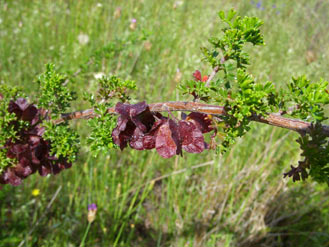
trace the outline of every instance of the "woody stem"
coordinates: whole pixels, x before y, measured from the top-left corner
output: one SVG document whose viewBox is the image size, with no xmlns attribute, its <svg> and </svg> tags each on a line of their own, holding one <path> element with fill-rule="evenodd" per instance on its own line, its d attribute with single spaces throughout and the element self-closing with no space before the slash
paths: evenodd
<svg viewBox="0 0 329 247">
<path fill-rule="evenodd" d="M 193 112 L 204 113 L 209 115 L 222 116 L 226 116 L 228 115 L 225 110 L 224 107 L 215 105 L 210 105 L 197 102 L 165 102 L 149 104 L 150 111 L 155 112 L 181 111 Z M 287 129 L 295 131 L 299 133 L 309 133 L 311 130 L 312 124 L 308 122 L 296 119 L 292 119 L 283 117 L 279 114 L 271 113 L 266 117 L 258 115 L 252 116 L 250 120 L 253 121 Z M 62 113 L 61 118 L 54 121 L 57 124 L 68 120 L 77 119 L 87 119 L 97 117 L 97 115 L 93 109 L 89 109 L 70 113 Z M 322 125 L 322 132 L 325 136 L 329 137 L 329 125 Z M 110 114 L 116 114 L 114 106 L 106 110 Z"/>
</svg>

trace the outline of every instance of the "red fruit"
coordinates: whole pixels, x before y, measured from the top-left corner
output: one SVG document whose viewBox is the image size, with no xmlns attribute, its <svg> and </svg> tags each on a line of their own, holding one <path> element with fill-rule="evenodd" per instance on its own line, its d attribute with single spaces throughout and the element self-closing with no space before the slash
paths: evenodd
<svg viewBox="0 0 329 247">
<path fill-rule="evenodd" d="M 202 81 L 202 82 L 206 82 L 208 80 L 208 76 L 207 75 L 203 76 Z"/>
</svg>

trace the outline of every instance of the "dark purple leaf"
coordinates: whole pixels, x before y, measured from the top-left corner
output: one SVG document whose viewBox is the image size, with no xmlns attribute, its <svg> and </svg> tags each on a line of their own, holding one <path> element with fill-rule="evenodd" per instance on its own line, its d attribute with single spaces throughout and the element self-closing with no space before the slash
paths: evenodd
<svg viewBox="0 0 329 247">
<path fill-rule="evenodd" d="M 158 129 L 161 125 L 167 121 L 167 119 L 160 114 L 156 114 L 158 115 L 156 117 L 161 120 L 159 120 L 154 123 L 151 129 L 143 138 L 143 143 L 144 149 L 151 149 L 155 148 L 156 138 L 156 134 Z"/>
<path fill-rule="evenodd" d="M 52 166 L 51 168 L 52 164 L 50 162 L 46 162 L 42 164 L 39 168 L 39 174 L 42 176 L 47 176 L 47 175 L 52 173 Z"/>
<path fill-rule="evenodd" d="M 9 169 L 8 169 L 4 172 L 3 179 L 6 182 L 4 183 L 8 183 L 12 185 L 17 186 L 21 184 L 22 180 L 20 177 L 16 176 L 16 175 L 13 169 L 11 168 Z"/>
<path fill-rule="evenodd" d="M 14 168 L 15 172 L 16 175 L 22 178 L 24 178 L 28 176 L 33 173 L 33 172 L 30 165 L 31 165 L 29 160 L 27 158 L 23 157 L 19 160 L 19 161 L 18 165 Z"/>
<path fill-rule="evenodd" d="M 187 117 L 188 120 L 194 123 L 197 128 L 201 130 L 202 133 L 207 133 L 213 130 L 214 129 L 212 126 L 212 120 L 210 119 L 209 118 L 207 114 L 199 113 L 195 112 L 191 112 Z"/>
<path fill-rule="evenodd" d="M 38 111 L 36 107 L 32 105 L 29 105 L 22 113 L 21 119 L 25 121 L 33 122 L 32 121 L 32 120 L 37 121 L 36 119 L 35 119 L 38 114 Z"/>
<path fill-rule="evenodd" d="M 180 135 L 182 143 L 182 146 L 184 150 L 190 153 L 201 153 L 205 148 L 204 138 L 200 129 L 197 128 L 193 122 L 187 121 L 181 120 L 183 121 L 179 121 L 179 127 Z"/>
<path fill-rule="evenodd" d="M 172 136 L 172 132 L 170 127 L 169 120 L 167 121 L 161 125 L 157 131 L 156 138 L 156 142 L 155 144 L 157 152 L 163 157 L 165 158 L 169 158 L 175 155 L 177 151 L 177 145 L 175 141 Z"/>
<path fill-rule="evenodd" d="M 300 175 L 299 173 L 301 172 L 301 168 L 298 166 L 299 167 L 295 167 L 291 165 L 291 170 L 289 172 L 285 173 L 284 172 L 284 177 L 289 176 L 287 177 L 292 177 L 293 181 L 293 182 L 301 180 L 300 179 Z"/>
<path fill-rule="evenodd" d="M 29 126 L 17 132 L 17 140 L 7 140 L 5 147 L 7 150 L 7 157 L 19 161 L 16 165 L 5 169 L 0 175 L 0 183 L 16 185 L 20 184 L 22 180 L 37 171 L 43 176 L 50 174 L 56 174 L 62 170 L 71 167 L 72 164 L 67 162 L 67 160 L 62 158 L 60 161 L 57 157 L 49 155 L 51 146 L 51 142 L 43 140 L 42 135 L 44 134 L 45 128 L 38 125 L 40 119 L 46 111 L 41 109 L 37 109 L 34 105 L 30 104 L 23 98 L 19 98 L 18 100 L 9 102 L 8 111 L 15 113 L 18 119 L 30 122 Z M 18 125 L 18 121 L 16 120 L 10 123 L 15 129 Z M 131 120 L 131 125 L 135 127 Z M 123 126 L 125 130 L 127 126 Z"/>
<path fill-rule="evenodd" d="M 138 150 L 144 150 L 144 144 L 143 142 L 144 136 L 143 132 L 139 128 L 135 128 L 134 132 L 130 140 L 129 145 L 130 143 L 131 148 Z"/>
<path fill-rule="evenodd" d="M 147 150 L 155 148 L 156 139 L 154 135 L 146 135 L 145 137 L 144 135 L 143 141 L 143 145 L 144 149 L 149 149 Z"/>
<path fill-rule="evenodd" d="M 129 118 L 134 117 L 140 114 L 145 111 L 148 106 L 145 102 L 141 102 L 133 105 L 129 104 L 124 104 L 120 102 L 118 103 L 117 103 L 115 107 L 115 111 L 121 115 L 123 117 Z"/>
<path fill-rule="evenodd" d="M 122 150 L 126 147 L 128 142 L 133 134 L 136 127 L 133 123 L 132 121 L 128 121 L 127 123 L 123 121 L 121 122 L 123 123 L 125 127 L 123 130 L 122 124 L 120 127 L 119 125 L 113 130 L 112 135 L 113 142 L 120 147 L 121 151 Z"/>
<path fill-rule="evenodd" d="M 180 133 L 179 126 L 174 120 L 170 119 L 169 120 L 169 126 L 172 133 L 172 137 L 176 144 L 177 148 L 176 153 L 177 155 L 182 154 L 182 149 Z"/>
<path fill-rule="evenodd" d="M 17 104 L 21 111 L 23 111 L 28 108 L 29 104 L 25 98 L 19 98 L 14 102 Z"/>
<path fill-rule="evenodd" d="M 13 144 L 9 149 L 7 155 L 11 157 L 18 157 L 18 155 L 24 152 L 27 152 L 29 149 L 29 145 L 27 144 Z"/>
<path fill-rule="evenodd" d="M 22 110 L 20 108 L 14 101 L 10 101 L 9 105 L 8 106 L 8 112 L 11 113 L 15 113 L 15 115 L 16 115 L 18 119 L 20 119 L 22 114 Z"/>
<path fill-rule="evenodd" d="M 198 70 L 197 70 L 193 73 L 193 77 L 194 77 L 196 81 L 201 81 L 202 79 L 201 72 Z"/>
</svg>

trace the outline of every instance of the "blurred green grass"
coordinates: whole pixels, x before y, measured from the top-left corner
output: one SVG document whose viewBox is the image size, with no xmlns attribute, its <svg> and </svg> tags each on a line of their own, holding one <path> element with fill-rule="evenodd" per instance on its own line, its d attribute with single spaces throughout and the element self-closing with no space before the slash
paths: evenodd
<svg viewBox="0 0 329 247">
<path fill-rule="evenodd" d="M 4 186 L 0 193 L 0 246 L 79 246 L 87 227 L 87 204 L 96 203 L 98 207 L 97 215 L 87 236 L 85 246 L 329 246 L 329 195 L 327 187 L 310 182 L 294 184 L 282 178 L 282 174 L 290 165 L 298 161 L 299 151 L 294 141 L 297 135 L 280 129 L 254 124 L 251 132 L 237 143 L 225 156 L 217 156 L 210 152 L 199 155 L 188 154 L 181 158 L 162 159 L 154 152 L 140 152 L 132 150 L 121 152 L 113 151 L 95 158 L 88 151 L 88 146 L 83 146 L 78 160 L 72 168 L 56 176 L 42 178 L 37 175 L 30 177 L 19 187 Z M 263 31 L 267 45 L 259 48 L 249 47 L 252 64 L 248 70 L 260 81 L 272 80 L 280 87 L 294 75 L 305 74 L 311 79 L 329 78 L 328 63 L 328 23 L 329 3 L 320 0 L 264 1 L 257 8 L 257 1 L 202 1 L 190 0 L 180 1 L 148 0 L 104 1 L 60 0 L 10 1 L 0 0 L 0 82 L 22 86 L 28 95 L 35 96 L 36 84 L 34 78 L 44 70 L 44 64 L 50 62 L 55 63 L 58 69 L 71 77 L 70 85 L 79 93 L 96 90 L 96 73 L 114 73 L 122 77 L 135 79 L 139 88 L 136 97 L 136 101 L 154 102 L 180 99 L 175 90 L 179 70 L 184 78 L 190 78 L 193 71 L 199 68 L 204 74 L 211 71 L 202 61 L 200 46 L 207 45 L 207 38 L 221 29 L 216 12 L 234 7 L 242 15 L 256 15 L 265 21 Z M 85 122 L 73 122 L 83 136 L 89 134 Z M 74 104 L 73 109 L 83 109 L 89 106 L 80 100 Z M 134 17 L 137 21 L 135 30 L 129 28 Z M 32 196 L 33 189 L 40 189 L 40 195 Z M 120 17 L 116 16 L 119 7 L 121 11 Z"/>
</svg>

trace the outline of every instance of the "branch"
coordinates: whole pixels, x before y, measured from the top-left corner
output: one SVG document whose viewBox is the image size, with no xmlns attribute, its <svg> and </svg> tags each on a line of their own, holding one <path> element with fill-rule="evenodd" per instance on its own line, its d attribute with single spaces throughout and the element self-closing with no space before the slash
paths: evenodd
<svg viewBox="0 0 329 247">
<path fill-rule="evenodd" d="M 195 112 L 203 113 L 211 115 L 220 116 L 228 116 L 223 106 L 210 105 L 196 102 L 164 102 L 162 103 L 157 103 L 149 104 L 150 110 L 154 112 L 180 111 Z M 291 130 L 295 131 L 299 133 L 310 133 L 312 124 L 308 122 L 300 120 L 287 118 L 283 117 L 279 114 L 270 113 L 267 117 L 257 115 L 251 116 L 252 121 L 258 122 Z M 93 118 L 97 116 L 93 109 L 86 109 L 88 110 L 74 112 L 70 113 L 65 113 L 60 116 L 62 117 L 54 122 L 57 124 L 67 120 L 78 119 L 86 119 Z M 329 137 L 329 125 L 322 125 L 322 131 L 325 136 Z M 110 114 L 116 114 L 114 106 L 113 108 L 108 108 L 107 112 Z"/>
<path fill-rule="evenodd" d="M 214 77 L 220 69 L 219 65 L 218 67 L 217 65 L 213 70 L 211 74 L 206 82 L 205 86 L 208 87 L 209 87 L 210 83 Z"/>
<path fill-rule="evenodd" d="M 221 68 L 218 64 L 217 66 L 214 67 L 212 72 L 207 81 L 206 82 L 205 86 L 208 87 L 210 86 L 210 83 L 215 76 Z M 228 59 L 228 58 L 229 57 L 225 56 L 221 58 L 220 63 L 221 65 L 225 63 Z"/>
</svg>

